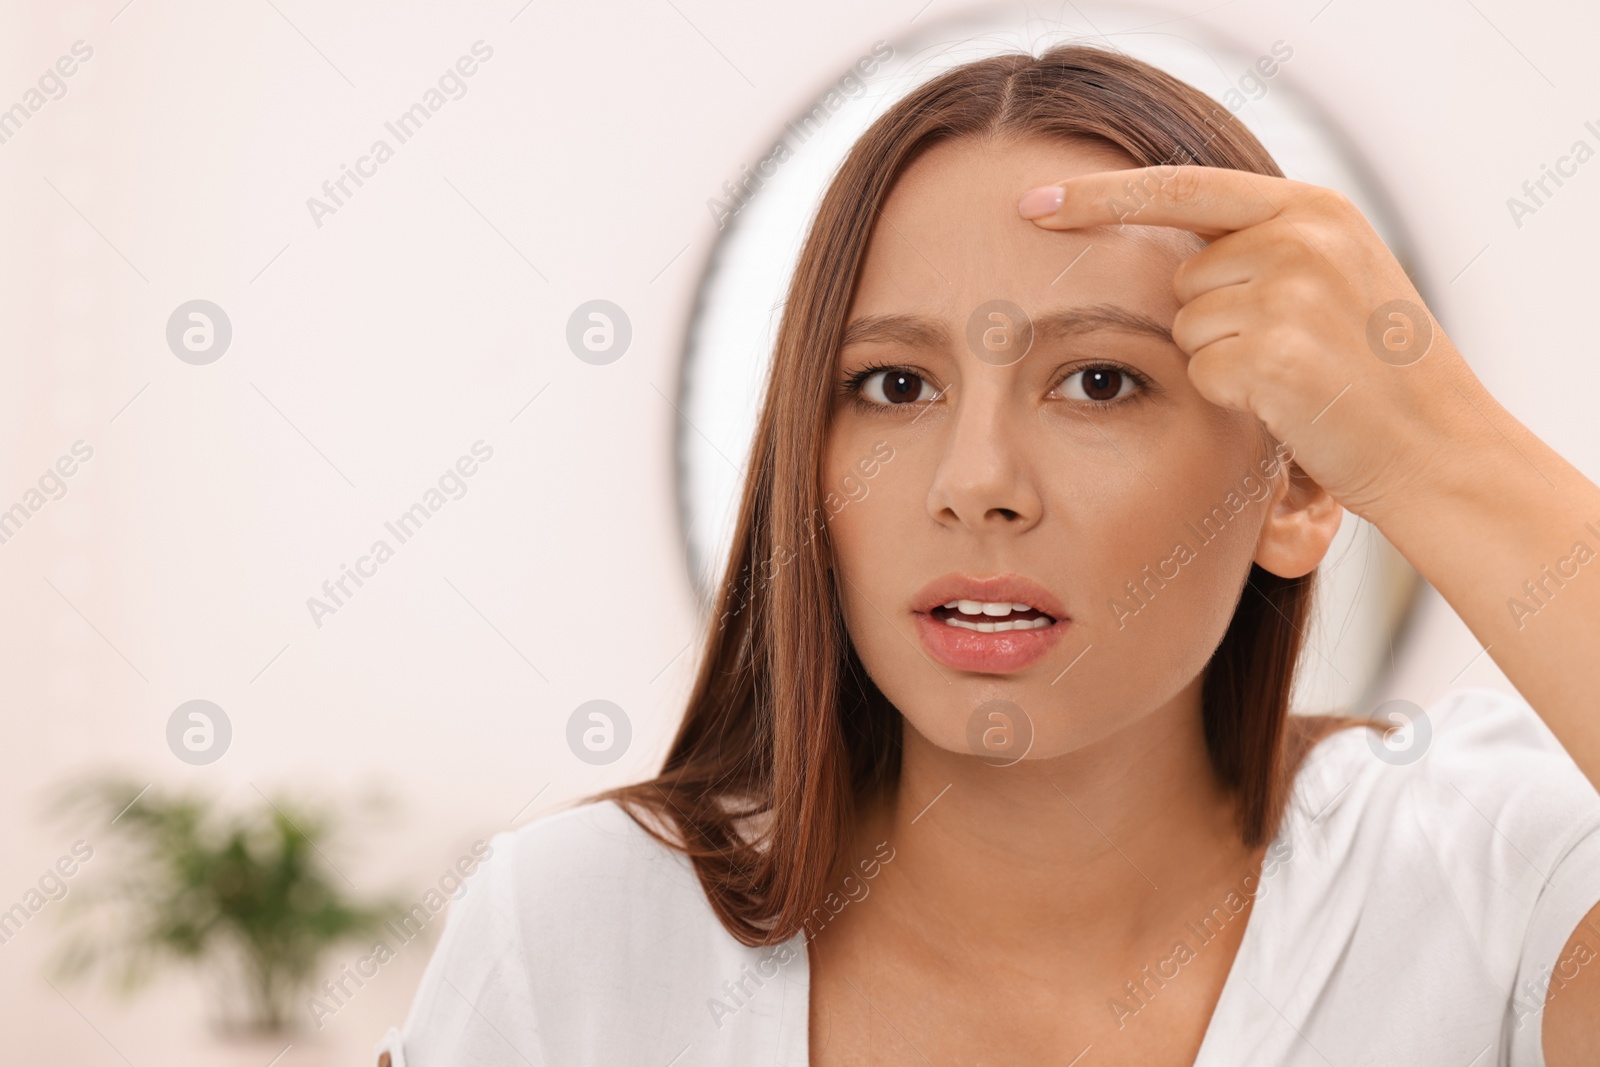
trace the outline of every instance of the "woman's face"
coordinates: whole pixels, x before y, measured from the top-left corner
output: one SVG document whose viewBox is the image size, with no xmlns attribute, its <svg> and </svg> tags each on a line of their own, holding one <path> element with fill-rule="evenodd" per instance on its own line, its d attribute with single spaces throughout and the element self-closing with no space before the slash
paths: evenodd
<svg viewBox="0 0 1600 1067">
<path fill-rule="evenodd" d="M 1174 270 L 1203 243 L 1190 233 L 1140 225 L 1050 233 L 1019 217 L 1015 203 L 1023 191 L 1082 173 L 1134 167 L 1135 161 L 1109 148 L 1036 140 L 1007 144 L 960 139 L 931 148 L 900 178 L 875 225 L 836 363 L 836 391 L 822 488 L 838 510 L 829 523 L 845 619 L 857 653 L 875 682 L 918 732 L 938 747 L 1010 761 L 1069 753 L 1169 704 L 1195 682 L 1227 629 L 1268 515 L 1286 479 L 1252 416 L 1211 405 L 1187 381 L 1185 353 L 1164 336 L 1179 306 L 1171 288 Z M 1019 577 L 1034 586 L 962 586 L 961 582 L 1002 576 Z M 954 625 L 944 604 L 969 598 L 992 606 L 957 605 Z M 1007 601 L 1041 611 L 994 613 Z"/>
</svg>

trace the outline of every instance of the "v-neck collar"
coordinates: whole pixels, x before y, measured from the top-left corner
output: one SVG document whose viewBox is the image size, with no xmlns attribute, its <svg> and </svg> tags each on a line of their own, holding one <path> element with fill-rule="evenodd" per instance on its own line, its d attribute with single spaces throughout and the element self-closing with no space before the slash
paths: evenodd
<svg viewBox="0 0 1600 1067">
<path fill-rule="evenodd" d="M 1242 982 L 1247 982 L 1245 971 L 1254 971 L 1259 942 L 1264 935 L 1258 928 L 1269 921 L 1262 916 L 1264 904 L 1281 896 L 1281 892 L 1268 893 L 1264 896 L 1260 893 L 1261 875 L 1257 869 L 1257 890 L 1252 899 L 1244 930 L 1220 992 L 1212 1010 L 1192 1067 L 1211 1067 L 1212 1061 L 1225 1054 L 1214 1050 L 1223 1037 L 1216 1036 L 1221 1032 L 1220 1019 L 1224 1025 L 1231 1025 L 1233 1003 L 1240 997 L 1235 988 Z M 1275 854 L 1281 843 L 1288 840 L 1288 817 L 1263 855 Z"/>
<path fill-rule="evenodd" d="M 1252 984 L 1249 975 L 1258 974 L 1262 940 L 1270 935 L 1259 927 L 1274 924 L 1274 919 L 1265 917 L 1264 906 L 1273 916 L 1280 906 L 1269 902 L 1284 895 L 1283 889 L 1262 896 L 1258 869 L 1257 888 L 1240 941 L 1191 1067 L 1229 1067 L 1234 1052 L 1220 1048 L 1228 1033 L 1236 1032 L 1240 984 Z M 808 943 L 803 926 L 787 943 L 798 955 L 797 985 L 800 993 L 798 1010 L 790 1007 L 786 983 L 783 1023 L 789 1031 L 774 1062 L 784 1067 L 809 1067 L 811 969 Z M 1295 775 L 1279 830 L 1263 855 L 1276 854 L 1283 843 L 1294 844 L 1291 833 L 1297 808 L 1304 804 L 1306 783 L 1313 777 L 1325 777 L 1329 753 L 1337 747 L 1337 739 L 1360 730 L 1353 727 L 1335 731 L 1320 739 L 1305 756 Z M 1298 849 L 1291 856 L 1306 855 Z"/>
<path fill-rule="evenodd" d="M 1234 988 L 1246 979 L 1243 972 L 1253 970 L 1259 941 L 1265 935 L 1258 931 L 1263 900 L 1258 892 L 1247 917 L 1244 931 L 1210 1018 L 1192 1067 L 1212 1067 L 1212 1061 L 1224 1054 L 1211 1049 L 1221 1039 L 1215 1036 L 1219 1032 L 1218 1018 L 1231 1019 L 1230 1007 L 1239 995 Z M 803 927 L 787 944 L 797 953 L 798 966 L 795 982 L 800 994 L 798 1011 L 792 1010 L 786 1001 L 781 1014 L 790 1031 L 789 1040 L 783 1043 L 774 1062 L 785 1067 L 809 1067 L 810 1009 L 810 967 L 809 944 Z M 1273 854 L 1281 842 L 1288 840 L 1289 819 L 1285 817 L 1279 832 L 1263 855 Z M 1282 893 L 1268 893 L 1266 899 L 1278 897 Z M 1225 1067 L 1220 1060 L 1216 1067 Z M 788 983 L 784 992 L 787 999 Z"/>
<path fill-rule="evenodd" d="M 1262 897 L 1260 876 L 1243 935 L 1191 1067 L 1225 1067 L 1238 1060 L 1238 1049 L 1226 1049 L 1220 1044 L 1240 1030 L 1242 992 L 1237 987 L 1243 982 L 1259 997 L 1258 983 L 1250 980 L 1252 974 L 1259 980 L 1263 939 L 1273 935 L 1257 927 L 1278 925 L 1275 917 L 1284 905 L 1276 903 L 1268 904 L 1266 914 L 1262 910 L 1264 902 L 1284 897 L 1291 877 L 1285 872 L 1283 885 Z M 1363 727 L 1349 727 L 1336 730 L 1317 741 L 1303 758 L 1297 770 L 1278 831 L 1267 851 L 1273 855 L 1285 842 L 1291 846 L 1291 863 L 1301 870 L 1311 858 L 1308 839 L 1294 835 L 1298 815 L 1312 810 L 1306 799 L 1309 783 L 1315 780 L 1326 788 L 1334 753 L 1351 744 L 1346 735 L 1361 735 Z M 1345 781 L 1310 820 L 1313 825 L 1331 810 L 1343 795 Z"/>
</svg>

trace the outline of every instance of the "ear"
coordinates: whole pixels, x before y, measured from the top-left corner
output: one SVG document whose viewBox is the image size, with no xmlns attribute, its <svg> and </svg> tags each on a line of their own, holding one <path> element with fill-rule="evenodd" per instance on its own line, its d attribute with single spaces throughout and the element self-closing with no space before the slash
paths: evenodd
<svg viewBox="0 0 1600 1067">
<path fill-rule="evenodd" d="M 1286 578 L 1298 578 L 1308 573 L 1322 561 L 1340 526 L 1344 510 L 1329 493 L 1314 481 L 1296 464 L 1290 461 L 1281 469 L 1267 503 L 1267 512 L 1253 561 L 1272 574 Z"/>
</svg>

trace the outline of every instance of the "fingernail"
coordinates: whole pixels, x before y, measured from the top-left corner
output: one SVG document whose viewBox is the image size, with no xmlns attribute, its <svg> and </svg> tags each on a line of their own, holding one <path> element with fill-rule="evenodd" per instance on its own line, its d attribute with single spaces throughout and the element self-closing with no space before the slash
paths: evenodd
<svg viewBox="0 0 1600 1067">
<path fill-rule="evenodd" d="M 1039 187 L 1029 191 L 1021 197 L 1018 206 L 1019 214 L 1026 219 L 1032 219 L 1055 213 L 1061 206 L 1064 199 L 1064 189 L 1059 185 Z"/>
</svg>

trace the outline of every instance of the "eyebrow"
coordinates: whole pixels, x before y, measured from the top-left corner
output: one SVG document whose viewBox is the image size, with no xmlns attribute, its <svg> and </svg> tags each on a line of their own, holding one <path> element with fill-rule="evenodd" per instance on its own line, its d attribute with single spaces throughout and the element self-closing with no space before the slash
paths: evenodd
<svg viewBox="0 0 1600 1067">
<path fill-rule="evenodd" d="M 1169 328 L 1150 316 L 1123 306 L 1103 303 L 1089 306 L 1058 310 L 1033 317 L 1034 343 L 1046 343 L 1068 337 L 1103 331 L 1118 331 L 1150 336 L 1169 344 L 1175 344 Z M 897 343 L 916 348 L 932 349 L 950 347 L 950 336 L 943 323 L 936 318 L 902 314 L 861 316 L 849 324 L 840 343 L 840 349 L 856 343 L 875 342 Z"/>
</svg>

